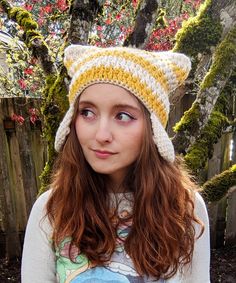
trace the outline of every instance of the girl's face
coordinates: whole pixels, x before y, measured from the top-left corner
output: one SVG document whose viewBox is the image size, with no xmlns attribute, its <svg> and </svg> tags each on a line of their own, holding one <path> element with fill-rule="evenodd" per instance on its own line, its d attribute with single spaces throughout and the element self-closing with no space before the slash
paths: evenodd
<svg viewBox="0 0 236 283">
<path fill-rule="evenodd" d="M 141 107 L 136 98 L 127 91 L 121 87 L 109 84 L 94 84 L 84 90 L 79 99 L 79 108 L 78 115 L 75 122 L 76 133 L 86 159 L 95 172 L 109 175 L 112 181 L 118 184 L 122 181 L 126 174 L 129 166 L 136 160 L 139 155 L 144 131 L 144 115 Z"/>
</svg>

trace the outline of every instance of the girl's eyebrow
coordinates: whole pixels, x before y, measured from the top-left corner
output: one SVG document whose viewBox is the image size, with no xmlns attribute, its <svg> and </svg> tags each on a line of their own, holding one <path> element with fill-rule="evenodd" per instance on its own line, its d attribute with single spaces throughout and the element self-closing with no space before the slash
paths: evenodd
<svg viewBox="0 0 236 283">
<path fill-rule="evenodd" d="M 141 109 L 135 106 L 129 104 L 123 103 L 118 103 L 120 104 L 116 104 L 112 107 L 115 111 L 117 109 L 121 109 L 123 108 L 132 110 L 137 111 L 139 111 L 140 113 Z M 84 100 L 83 100 L 79 102 L 80 107 L 82 105 L 88 105 L 93 107 L 97 107 L 96 106 L 93 102 Z"/>
<path fill-rule="evenodd" d="M 114 105 L 114 109 L 120 109 L 124 108 L 136 111 L 139 111 L 140 113 L 141 109 L 132 105 L 123 103 L 121 103 L 119 104 Z"/>
<path fill-rule="evenodd" d="M 79 105 L 87 105 L 91 106 L 96 107 L 96 105 L 90 101 L 79 101 Z"/>
</svg>

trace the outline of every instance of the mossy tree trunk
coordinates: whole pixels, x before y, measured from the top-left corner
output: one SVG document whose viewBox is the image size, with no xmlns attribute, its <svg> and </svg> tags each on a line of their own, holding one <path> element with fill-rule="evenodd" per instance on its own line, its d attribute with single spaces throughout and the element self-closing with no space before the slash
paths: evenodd
<svg viewBox="0 0 236 283">
<path fill-rule="evenodd" d="M 193 86 L 197 96 L 192 108 L 182 117 L 181 122 L 176 125 L 176 134 L 173 140 L 177 153 L 186 153 L 189 147 L 193 144 L 203 128 L 208 122 L 210 115 L 219 96 L 223 90 L 235 66 L 236 58 L 236 13 L 232 12 L 236 10 L 236 2 L 233 0 L 224 1 L 218 0 L 206 0 L 204 8 L 199 13 L 196 17 L 189 20 L 180 31 L 177 36 L 177 41 L 174 50 L 185 53 L 191 57 L 193 64 L 193 72 L 191 77 L 192 83 L 189 83 L 190 89 L 186 91 L 191 93 Z"/>
<path fill-rule="evenodd" d="M 174 51 L 182 52 L 190 56 L 193 63 L 193 70 L 191 73 L 186 86 L 188 94 L 192 92 L 196 93 L 196 99 L 192 106 L 183 116 L 180 121 L 175 127 L 176 134 L 173 139 L 176 152 L 183 154 L 188 165 L 198 175 L 200 170 L 205 167 L 207 161 L 212 155 L 214 142 L 216 143 L 226 128 L 235 131 L 234 122 L 229 120 L 233 116 L 226 109 L 234 94 L 235 84 L 236 54 L 236 2 L 233 0 L 206 0 L 204 5 L 197 16 L 187 21 L 177 35 L 177 39 Z M 207 201 L 214 201 L 213 195 L 217 195 L 217 200 L 225 195 L 230 186 L 235 185 L 236 181 L 232 178 L 231 170 L 220 175 L 203 185 L 203 194 Z M 227 190 L 223 190 L 221 184 L 227 184 Z M 236 170 L 233 166 L 233 172 Z"/>
</svg>

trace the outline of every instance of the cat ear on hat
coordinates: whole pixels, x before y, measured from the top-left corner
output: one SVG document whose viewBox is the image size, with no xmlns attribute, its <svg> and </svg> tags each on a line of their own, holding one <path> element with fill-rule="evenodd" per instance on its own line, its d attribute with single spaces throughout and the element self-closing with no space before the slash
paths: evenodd
<svg viewBox="0 0 236 283">
<path fill-rule="evenodd" d="M 82 45 L 78 45 L 72 44 L 65 49 L 64 54 L 64 64 L 67 69 L 68 73 L 70 77 L 73 77 L 74 74 L 73 69 L 73 65 L 84 53 L 93 52 L 97 49 L 97 47 L 91 46 Z"/>
<path fill-rule="evenodd" d="M 170 51 L 164 51 L 162 52 L 153 52 L 152 54 L 157 57 L 156 58 L 159 62 L 159 63 L 162 67 L 168 82 L 169 91 L 168 93 L 169 95 L 178 87 L 184 82 L 188 75 L 191 69 L 191 62 L 189 58 L 185 55 L 184 54 Z"/>
<path fill-rule="evenodd" d="M 170 64 L 174 74 L 175 78 L 175 80 L 173 80 L 173 83 L 171 91 L 173 91 L 178 87 L 185 81 L 188 76 L 191 69 L 191 62 L 189 58 L 185 55 L 181 53 L 172 52 L 168 52 L 170 53 L 168 57 L 169 57 Z"/>
</svg>

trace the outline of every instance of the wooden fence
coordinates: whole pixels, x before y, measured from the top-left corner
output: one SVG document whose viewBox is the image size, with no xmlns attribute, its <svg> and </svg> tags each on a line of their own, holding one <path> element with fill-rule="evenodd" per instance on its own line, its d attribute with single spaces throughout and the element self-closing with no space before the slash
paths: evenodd
<svg viewBox="0 0 236 283">
<path fill-rule="evenodd" d="M 229 190 L 227 195 L 219 201 L 207 204 L 210 223 L 210 227 L 211 245 L 213 248 L 217 248 L 225 246 L 232 246 L 236 244 L 236 187 L 229 188 Z M 224 134 L 217 144 L 214 147 L 214 155 L 208 163 L 208 179 L 230 167 L 232 164 L 236 163 L 235 156 L 236 155 L 232 155 L 229 159 L 230 151 L 229 153 L 230 144 L 233 140 L 235 151 L 236 140 L 235 135 L 229 134 Z"/>
<path fill-rule="evenodd" d="M 41 123 L 38 121 L 34 124 L 29 121 L 29 108 L 35 108 L 39 109 L 40 105 L 40 100 L 35 99 L 17 98 L 1 98 L 0 101 L 0 187 L 0 253 L 4 255 L 5 251 L 10 256 L 20 255 L 22 240 L 28 216 L 30 212 L 32 205 L 36 198 L 38 189 L 40 185 L 39 175 L 40 175 L 44 166 L 47 157 L 45 143 L 42 138 Z M 24 124 L 20 125 L 10 119 L 13 114 L 20 115 L 25 118 Z"/>
<path fill-rule="evenodd" d="M 4 256 L 6 251 L 9 257 L 19 255 L 21 251 L 21 246 L 27 219 L 34 201 L 35 201 L 40 183 L 39 177 L 47 159 L 46 149 L 46 145 L 42 137 L 41 123 L 32 124 L 29 120 L 28 108 L 40 108 L 40 100 L 35 99 L 17 98 L 1 98 L 0 101 L 0 207 L 0 256 Z M 230 193 L 218 203 L 207 204 L 210 218 L 211 234 L 211 243 L 212 247 L 236 244 L 236 188 L 231 188 Z M 229 144 L 232 139 L 236 145 L 236 135 L 226 134 L 221 139 L 215 146 L 214 154 L 212 158 L 208 163 L 208 179 L 229 167 L 231 162 L 236 162 L 235 154 L 233 161 L 229 161 Z M 169 130 L 179 120 L 185 110 L 188 109 L 195 97 L 189 96 L 174 108 L 170 117 Z M 26 120 L 21 126 L 17 124 L 10 119 L 13 113 L 23 116 Z"/>
</svg>

